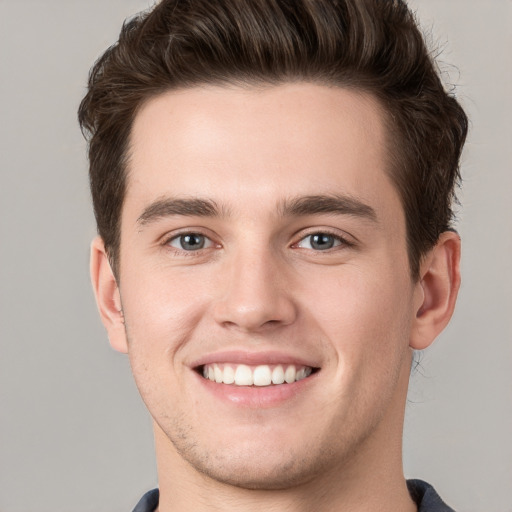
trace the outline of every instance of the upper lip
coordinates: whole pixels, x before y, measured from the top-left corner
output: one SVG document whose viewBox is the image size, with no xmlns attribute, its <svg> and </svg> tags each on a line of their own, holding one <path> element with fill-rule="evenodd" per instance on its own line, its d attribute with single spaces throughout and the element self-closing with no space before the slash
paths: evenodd
<svg viewBox="0 0 512 512">
<path fill-rule="evenodd" d="M 195 368 L 210 364 L 219 363 L 243 364 L 252 366 L 259 365 L 285 364 L 315 368 L 320 366 L 318 362 L 306 357 L 296 356 L 289 353 L 274 351 L 266 351 L 250 352 L 246 350 L 231 350 L 227 351 L 223 351 L 206 354 L 195 360 L 189 366 Z"/>
</svg>

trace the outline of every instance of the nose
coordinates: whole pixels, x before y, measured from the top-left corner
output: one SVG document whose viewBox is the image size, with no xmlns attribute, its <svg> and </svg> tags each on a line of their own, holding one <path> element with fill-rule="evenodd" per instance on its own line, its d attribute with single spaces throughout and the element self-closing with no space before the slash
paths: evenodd
<svg viewBox="0 0 512 512">
<path fill-rule="evenodd" d="M 290 272 L 286 267 L 286 263 L 273 255 L 271 249 L 257 251 L 244 249 L 239 251 L 226 261 L 224 270 L 217 276 L 220 281 L 218 299 L 214 306 L 214 317 L 215 321 L 225 327 L 236 328 L 245 332 L 259 332 L 279 326 L 289 325 L 294 322 L 297 316 L 297 309 L 293 299 L 291 281 L 288 277 Z"/>
</svg>

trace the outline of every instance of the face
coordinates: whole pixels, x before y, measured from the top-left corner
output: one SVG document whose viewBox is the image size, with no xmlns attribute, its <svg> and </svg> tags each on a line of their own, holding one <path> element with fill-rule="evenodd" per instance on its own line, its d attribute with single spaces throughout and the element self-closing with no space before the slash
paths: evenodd
<svg viewBox="0 0 512 512">
<path fill-rule="evenodd" d="M 137 385 L 155 423 L 157 449 L 176 465 L 182 462 L 216 480 L 250 488 L 284 488 L 354 464 L 399 438 L 410 363 L 409 337 L 418 305 L 419 285 L 411 281 L 407 256 L 405 222 L 399 198 L 388 176 L 386 135 L 381 108 L 371 97 L 348 90 L 303 83 L 260 88 L 206 87 L 166 93 L 149 101 L 137 115 L 133 127 L 126 196 L 122 214 L 119 291 L 127 337 L 115 345 L 128 351 Z"/>
</svg>

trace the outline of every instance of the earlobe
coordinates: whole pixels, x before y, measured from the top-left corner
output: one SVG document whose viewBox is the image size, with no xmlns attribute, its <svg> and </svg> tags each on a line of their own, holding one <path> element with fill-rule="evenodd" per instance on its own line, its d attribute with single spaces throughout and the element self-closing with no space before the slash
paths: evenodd
<svg viewBox="0 0 512 512">
<path fill-rule="evenodd" d="M 91 245 L 90 268 L 91 279 L 98 308 L 101 319 L 107 331 L 111 346 L 116 350 L 123 353 L 128 353 L 128 348 L 120 295 L 118 285 L 110 265 L 106 252 L 103 241 L 100 236 L 93 240 Z"/>
<path fill-rule="evenodd" d="M 460 237 L 456 232 L 448 231 L 441 234 L 437 244 L 423 259 L 420 269 L 420 278 L 416 286 L 417 305 L 415 305 L 416 313 L 411 334 L 410 347 L 417 350 L 422 350 L 430 345 L 447 325 L 453 313 L 460 284 Z"/>
</svg>

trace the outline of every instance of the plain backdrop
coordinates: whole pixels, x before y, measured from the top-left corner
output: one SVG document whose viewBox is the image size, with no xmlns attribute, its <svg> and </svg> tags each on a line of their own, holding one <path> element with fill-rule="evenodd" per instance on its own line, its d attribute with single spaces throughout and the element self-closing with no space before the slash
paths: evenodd
<svg viewBox="0 0 512 512">
<path fill-rule="evenodd" d="M 0 512 L 130 512 L 142 493 L 156 485 L 151 424 L 132 381 L 127 358 L 112 351 L 98 317 L 88 278 L 89 243 L 95 232 L 88 191 L 85 145 L 76 122 L 76 109 L 84 92 L 88 70 L 100 53 L 116 40 L 123 18 L 151 5 L 145 0 L 0 0 L 0 479 Z M 412 375 L 404 440 L 406 477 L 420 477 L 434 484 L 445 500 L 460 512 L 512 512 L 512 283 L 511 264 L 512 242 L 512 65 L 512 2 L 508 0 L 410 0 L 430 40 L 442 48 L 440 64 L 446 84 L 458 84 L 458 96 L 471 117 L 471 130 L 463 161 L 464 181 L 458 227 L 463 239 L 463 282 L 458 307 L 451 325 L 421 359 L 421 367 Z"/>
</svg>

